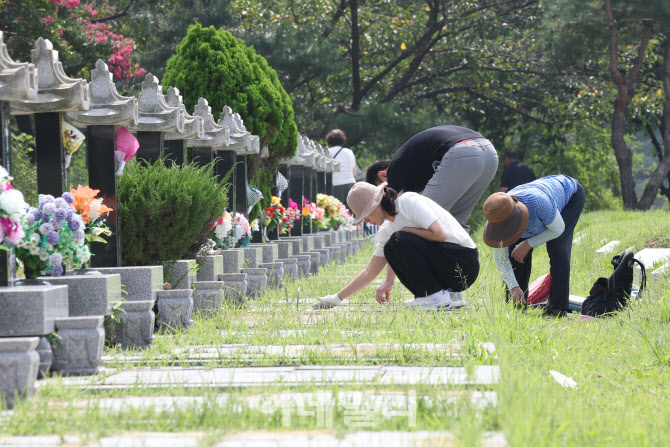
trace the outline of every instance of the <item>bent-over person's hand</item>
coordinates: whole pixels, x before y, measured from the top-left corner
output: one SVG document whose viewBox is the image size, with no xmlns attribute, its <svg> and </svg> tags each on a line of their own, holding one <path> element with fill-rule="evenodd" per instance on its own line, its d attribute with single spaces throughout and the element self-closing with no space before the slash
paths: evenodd
<svg viewBox="0 0 670 447">
<path fill-rule="evenodd" d="M 524 305 L 525 303 L 524 294 L 522 290 L 521 290 L 519 286 L 515 287 L 511 290 L 511 294 L 513 299 L 513 302 L 517 305 Z"/>
<path fill-rule="evenodd" d="M 390 292 L 393 287 L 393 283 L 384 282 L 383 284 L 379 286 L 376 290 L 376 301 L 380 304 L 384 304 L 388 302 L 390 297 Z"/>
<path fill-rule="evenodd" d="M 328 295 L 324 297 L 320 297 L 316 303 L 313 306 L 314 309 L 327 309 L 335 307 L 341 304 L 342 302 L 337 293 L 336 294 Z"/>
<path fill-rule="evenodd" d="M 523 242 L 517 245 L 512 252 L 511 255 L 513 259 L 520 263 L 524 263 L 524 260 L 530 251 L 532 247 L 530 245 L 527 241 L 523 241 Z"/>
</svg>

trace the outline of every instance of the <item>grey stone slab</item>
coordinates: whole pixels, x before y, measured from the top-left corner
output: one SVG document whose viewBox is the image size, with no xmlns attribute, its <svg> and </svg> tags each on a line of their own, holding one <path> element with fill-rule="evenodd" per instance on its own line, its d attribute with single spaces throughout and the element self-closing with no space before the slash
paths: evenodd
<svg viewBox="0 0 670 447">
<path fill-rule="evenodd" d="M 193 302 L 193 310 L 209 313 L 213 313 L 222 308 L 224 293 L 223 289 L 224 285 L 224 281 L 199 281 L 194 283 Z"/>
<path fill-rule="evenodd" d="M 263 263 L 263 253 L 261 248 L 257 246 L 245 248 L 241 249 L 245 252 L 244 258 L 245 260 L 244 264 L 245 268 L 257 268 L 259 264 Z"/>
<path fill-rule="evenodd" d="M 58 341 L 54 340 L 51 344 L 54 358 L 51 369 L 64 375 L 89 375 L 97 372 L 102 363 L 101 357 L 104 345 L 105 335 L 103 327 L 103 316 L 80 316 L 57 319 L 55 324 L 58 337 Z"/>
<path fill-rule="evenodd" d="M 49 340 L 44 336 L 39 337 L 39 342 L 36 348 L 36 352 L 38 353 L 39 357 L 38 379 L 41 379 L 47 376 L 53 362 L 53 352 Z"/>
<path fill-rule="evenodd" d="M 602 247 L 595 251 L 596 255 L 600 255 L 611 254 L 614 250 L 620 243 L 617 239 L 606 244 Z"/>
<path fill-rule="evenodd" d="M 121 282 L 124 293 L 124 296 L 127 301 L 155 301 L 156 297 L 156 291 L 163 289 L 163 266 L 137 266 L 135 267 L 120 267 L 98 268 L 95 269 L 105 274 L 119 274 L 121 277 Z"/>
<path fill-rule="evenodd" d="M 114 325 L 116 341 L 123 349 L 128 349 L 145 348 L 153 342 L 154 338 L 154 330 L 155 316 L 153 309 L 155 301 L 150 300 L 148 301 L 126 301 L 121 303 L 121 308 L 125 312 L 120 312 L 120 317 L 123 323 Z"/>
<path fill-rule="evenodd" d="M 219 280 L 224 282 L 223 292 L 225 300 L 235 304 L 242 304 L 246 301 L 247 289 L 247 273 L 233 273 L 231 274 L 225 274 L 219 275 Z"/>
<path fill-rule="evenodd" d="M 29 396 L 33 394 L 35 390 L 35 382 L 37 378 L 39 362 L 39 356 L 35 350 L 40 340 L 36 337 L 25 337 L 21 338 L 0 338 L 0 392 L 6 400 L 9 407 L 12 408 L 14 401 L 14 396 L 17 395 L 21 398 Z"/>
<path fill-rule="evenodd" d="M 247 274 L 247 291 L 246 295 L 248 299 L 253 299 L 257 298 L 265 293 L 267 285 L 267 268 L 246 268 L 241 270 L 241 273 Z"/>
<path fill-rule="evenodd" d="M 448 432 L 406 431 L 359 431 L 347 434 L 341 437 L 323 431 L 307 432 L 242 432 L 230 435 L 223 441 L 213 447 L 370 447 L 391 447 L 448 446 L 459 445 L 454 435 Z M 483 433 L 481 447 L 504 447 L 508 445 L 502 433 Z M 355 414 L 353 422 L 358 423 L 360 427 L 374 427 L 374 423 L 368 423 L 364 414 Z M 406 424 L 408 419 L 407 412 L 400 412 Z"/>
<path fill-rule="evenodd" d="M 331 257 L 331 252 L 332 251 L 327 248 L 319 248 L 314 250 L 314 251 L 319 253 L 320 254 L 320 258 L 319 263 L 320 267 L 324 267 L 328 265 L 332 258 Z"/>
<path fill-rule="evenodd" d="M 321 265 L 321 253 L 320 253 L 316 251 L 311 251 L 304 253 L 310 256 L 310 273 L 313 275 L 317 274 Z"/>
<path fill-rule="evenodd" d="M 659 266 L 661 267 L 670 261 L 670 248 L 646 248 L 635 254 L 635 258 L 642 262 L 649 273 L 656 269 L 655 267 Z M 635 266 L 636 282 L 641 283 L 641 271 L 638 265 Z"/>
<path fill-rule="evenodd" d="M 304 251 L 303 248 L 302 238 L 298 237 L 289 237 L 281 238 L 280 236 L 280 241 L 284 242 L 288 242 L 291 246 L 291 252 L 293 256 L 298 255 L 302 252 Z"/>
<path fill-rule="evenodd" d="M 276 262 L 266 263 L 260 264 L 259 267 L 268 269 L 266 274 L 268 278 L 267 285 L 272 288 L 283 288 L 283 277 L 284 275 L 283 262 L 277 261 Z"/>
<path fill-rule="evenodd" d="M 223 257 L 223 273 L 230 273 L 232 274 L 239 273 L 240 269 L 244 268 L 245 260 L 245 252 L 240 249 L 229 249 L 221 252 L 221 256 Z"/>
<path fill-rule="evenodd" d="M 90 389 L 121 388 L 130 386 L 145 387 L 201 387 L 226 388 L 271 385 L 291 385 L 312 384 L 316 385 L 353 384 L 375 384 L 391 386 L 443 386 L 447 385 L 455 387 L 478 385 L 491 385 L 497 383 L 500 377 L 498 366 L 476 366 L 471 378 L 463 367 L 420 367 L 398 366 L 322 366 L 276 367 L 188 368 L 177 367 L 169 368 L 136 368 L 101 377 L 94 381 L 85 383 L 80 380 L 63 379 L 63 385 Z"/>
<path fill-rule="evenodd" d="M 297 258 L 292 257 L 278 260 L 283 263 L 284 274 L 284 278 L 290 278 L 294 280 L 298 279 L 299 274 L 298 269 L 297 262 Z"/>
<path fill-rule="evenodd" d="M 0 436 L 0 446 L 5 447 L 50 447 L 77 446 L 84 445 L 79 437 L 71 436 L 65 436 L 62 438 L 56 435 L 47 435 L 43 436 Z"/>
<path fill-rule="evenodd" d="M 156 316 L 160 332 L 165 333 L 174 333 L 188 329 L 194 323 L 191 318 L 193 306 L 193 290 L 176 289 L 176 290 L 157 291 L 157 299 L 158 315 Z"/>
<path fill-rule="evenodd" d="M 422 384 L 429 385 L 489 385 L 497 383 L 500 377 L 500 372 L 498 366 L 491 366 L 485 365 L 475 367 L 474 373 L 471 377 L 467 374 L 466 369 L 462 367 L 409 367 L 391 366 L 385 367 L 386 372 L 381 380 L 382 384 L 393 385 L 391 384 L 400 385 Z"/>
<path fill-rule="evenodd" d="M 260 247 L 262 251 L 262 259 L 263 263 L 269 263 L 273 262 L 278 259 L 279 249 L 278 245 L 271 243 L 264 243 L 262 244 L 250 244 L 253 246 Z"/>
<path fill-rule="evenodd" d="M 141 433 L 129 435 L 122 435 L 111 437 L 106 437 L 99 440 L 99 447 L 196 447 L 201 445 L 201 436 L 195 435 L 189 435 L 177 433 L 151 433 L 149 434 Z"/>
<path fill-rule="evenodd" d="M 293 254 L 293 245 L 289 242 L 280 240 L 274 243 L 278 246 L 278 258 L 281 259 L 285 259 L 291 257 Z"/>
<path fill-rule="evenodd" d="M 197 273 L 197 281 L 216 281 L 219 275 L 224 273 L 223 256 L 219 255 L 213 255 L 204 257 Z"/>
<path fill-rule="evenodd" d="M 58 285 L 56 286 L 32 286 L 4 287 L 0 288 L 0 337 L 17 336 L 42 336 L 54 332 L 54 318 L 68 317 L 68 286 Z"/>
<path fill-rule="evenodd" d="M 307 254 L 303 255 L 296 255 L 292 256 L 296 259 L 296 263 L 298 271 L 298 277 L 310 277 L 311 275 L 310 270 L 311 272 L 311 256 Z"/>
<path fill-rule="evenodd" d="M 310 236 L 313 241 L 314 249 L 321 249 L 326 245 L 325 243 L 324 236 L 322 235 L 317 235 L 319 234 Z"/>
<path fill-rule="evenodd" d="M 113 304 L 121 300 L 121 277 L 117 274 L 105 274 L 95 275 L 94 273 L 81 275 L 77 274 L 58 277 L 40 277 L 54 285 L 64 285 L 68 286 L 68 290 L 69 316 L 84 316 L 107 315 L 111 314 Z"/>
<path fill-rule="evenodd" d="M 170 283 L 172 289 L 191 289 L 191 285 L 196 279 L 196 271 L 197 269 L 195 260 L 178 260 L 164 264 L 163 273 L 164 281 Z"/>
</svg>

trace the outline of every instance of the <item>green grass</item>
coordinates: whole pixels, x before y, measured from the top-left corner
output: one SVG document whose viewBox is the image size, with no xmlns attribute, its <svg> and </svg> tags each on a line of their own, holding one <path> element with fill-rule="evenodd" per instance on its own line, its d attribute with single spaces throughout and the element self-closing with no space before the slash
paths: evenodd
<svg viewBox="0 0 670 447">
<path fill-rule="evenodd" d="M 378 311 L 374 298 L 374 284 L 352 297 L 352 308 L 312 313 L 308 307 L 319 296 L 335 292 L 360 270 L 372 254 L 371 245 L 344 266 L 329 266 L 312 279 L 287 283 L 286 290 L 273 290 L 244 309 L 226 307 L 213 317 L 197 317 L 189 333 L 159 336 L 149 349 L 127 353 L 136 356 L 132 362 L 111 348 L 105 351 L 118 357 L 104 366 L 126 370 L 186 357 L 172 354 L 176 348 L 237 343 L 249 346 L 285 346 L 302 344 L 312 347 L 301 356 L 263 355 L 252 359 L 242 354 L 210 359 L 204 366 L 265 365 L 461 365 L 471 372 L 477 365 L 498 364 L 503 380 L 492 387 L 414 387 L 418 397 L 417 425 L 408 428 L 406 418 L 375 419 L 374 430 L 446 430 L 454 432 L 460 445 L 478 445 L 484 431 L 502 431 L 512 446 L 542 445 L 561 446 L 590 445 L 666 445 L 670 444 L 670 287 L 666 279 L 614 317 L 582 322 L 575 319 L 547 320 L 534 310 L 523 312 L 504 303 L 502 283 L 494 267 L 490 250 L 483 247 L 479 233 L 481 272 L 476 284 L 464 295 L 469 305 L 460 313 L 419 312 L 402 309 L 402 301 L 412 298 L 398 283 L 393 291 L 391 304 Z M 121 390 L 93 391 L 65 387 L 58 379 L 45 382 L 36 396 L 17 405 L 13 413 L 0 419 L 0 433 L 15 435 L 40 434 L 87 434 L 93 438 L 116 433 L 146 431 L 205 432 L 204 445 L 212 444 L 223 434 L 246 430 L 283 430 L 281 412 L 266 415 L 248 404 L 247 398 L 267 393 L 366 390 L 406 394 L 407 387 L 376 385 L 316 387 L 312 385 L 289 387 L 277 385 L 252 389 L 213 390 L 176 387 L 168 390 L 133 387 Z M 583 215 L 575 233 L 587 235 L 573 248 L 571 294 L 586 295 L 597 276 L 608 276 L 612 269 L 608 258 L 593 255 L 603 240 L 622 240 L 618 250 L 665 245 L 670 229 L 668 213 L 597 212 Z M 116 412 L 100 408 L 101 399 L 169 395 L 200 396 L 203 400 L 187 408 L 166 410 L 128 409 Z M 460 345 L 459 357 L 410 347 L 349 356 L 337 355 L 321 347 L 337 345 L 352 346 L 361 343 L 440 343 Z M 499 406 L 481 409 L 470 401 L 473 391 L 497 390 Z M 532 280 L 549 270 L 546 251 L 541 248 L 534 255 Z M 314 417 L 294 417 L 290 430 L 320 430 Z M 357 430 L 347 425 L 343 409 L 335 409 L 332 430 L 338 433 Z M 577 381 L 578 389 L 561 388 L 548 373 L 552 369 Z M 482 353 L 479 343 L 494 342 L 498 358 Z M 454 401 L 435 401 L 436 396 L 452 393 Z"/>
</svg>

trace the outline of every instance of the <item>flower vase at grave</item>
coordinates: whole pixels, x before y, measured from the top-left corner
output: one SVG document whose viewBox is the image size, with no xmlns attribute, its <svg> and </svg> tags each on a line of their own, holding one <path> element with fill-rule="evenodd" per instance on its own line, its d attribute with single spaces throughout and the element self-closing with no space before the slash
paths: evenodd
<svg viewBox="0 0 670 447">
<path fill-rule="evenodd" d="M 267 231 L 268 242 L 269 241 L 270 242 L 279 240 L 278 228 L 275 227 L 274 229 Z"/>
<path fill-rule="evenodd" d="M 236 246 L 236 248 L 249 248 L 250 246 L 251 237 L 250 235 L 246 235 L 238 240 Z"/>
</svg>

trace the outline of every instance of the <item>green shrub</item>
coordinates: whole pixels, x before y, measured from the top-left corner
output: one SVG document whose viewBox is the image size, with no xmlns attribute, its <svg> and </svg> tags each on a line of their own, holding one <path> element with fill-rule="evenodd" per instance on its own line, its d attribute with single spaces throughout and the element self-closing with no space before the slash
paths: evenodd
<svg viewBox="0 0 670 447">
<path fill-rule="evenodd" d="M 168 167 L 160 160 L 153 164 L 134 162 L 129 163 L 119 181 L 117 196 L 119 215 L 121 222 L 121 239 L 123 254 L 122 265 L 131 266 L 164 264 L 170 261 L 182 259 L 193 259 L 205 242 L 213 221 L 222 215 L 227 205 L 227 177 L 220 184 L 214 176 L 212 163 L 202 168 L 191 163 L 182 167 L 174 165 Z"/>
<path fill-rule="evenodd" d="M 11 133 L 11 139 L 12 175 L 14 179 L 13 186 L 23 193 L 25 201 L 30 205 L 34 207 L 38 206 L 37 195 L 37 171 L 36 166 L 30 161 L 30 152 L 34 151 L 35 141 L 31 135 L 24 133 L 15 134 Z"/>
<path fill-rule="evenodd" d="M 250 160 L 248 171 L 251 181 L 258 185 L 262 191 L 269 188 L 281 158 L 295 156 L 298 134 L 290 98 L 281 85 L 275 71 L 267 63 L 265 59 L 228 31 L 212 27 L 204 28 L 199 23 L 189 27 L 188 34 L 178 46 L 176 53 L 168 61 L 165 75 L 161 81 L 165 90 L 171 86 L 178 88 L 183 96 L 185 105 L 191 112 L 200 97 L 207 98 L 216 119 L 219 115 L 226 104 L 240 114 L 248 131 L 259 136 L 261 145 L 269 148 L 269 158 L 260 160 L 260 156 Z M 271 197 L 267 196 L 262 203 L 269 203 Z"/>
</svg>

